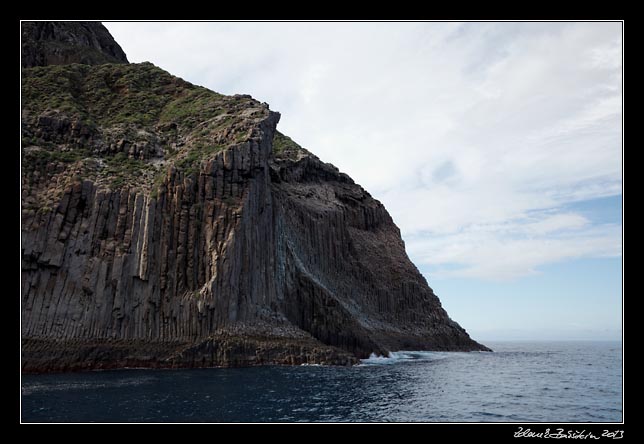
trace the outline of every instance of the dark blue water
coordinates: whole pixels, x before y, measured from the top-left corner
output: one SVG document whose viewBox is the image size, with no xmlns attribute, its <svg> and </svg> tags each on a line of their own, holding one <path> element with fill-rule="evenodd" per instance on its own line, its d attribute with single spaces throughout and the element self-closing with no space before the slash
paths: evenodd
<svg viewBox="0 0 644 444">
<path fill-rule="evenodd" d="M 412 422 L 421 421 L 458 422 L 620 422 L 622 418 L 622 371 L 621 342 L 552 342 L 546 343 L 506 342 L 485 344 L 494 348 L 495 353 L 399 352 L 389 359 L 375 358 L 351 368 L 308 366 L 229 369 L 157 370 L 126 370 L 44 375 L 23 375 L 22 380 L 22 421 L 27 422 L 279 422 L 324 421 Z"/>
</svg>

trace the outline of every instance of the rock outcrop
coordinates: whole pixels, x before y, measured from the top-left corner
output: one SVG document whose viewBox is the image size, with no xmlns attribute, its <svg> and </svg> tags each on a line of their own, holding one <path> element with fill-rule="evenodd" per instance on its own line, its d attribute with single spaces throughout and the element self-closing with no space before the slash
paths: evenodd
<svg viewBox="0 0 644 444">
<path fill-rule="evenodd" d="M 22 40 L 22 67 L 28 67 L 77 63 L 93 65 L 107 63 L 128 63 L 125 53 L 104 26 L 98 22 L 23 22 L 21 26 Z"/>
<path fill-rule="evenodd" d="M 348 177 L 275 130 L 280 116 L 249 96 L 223 96 L 177 78 L 150 64 L 121 64 L 40 66 L 23 69 L 22 249 L 22 369 L 28 372 L 127 367 L 173 367 L 319 363 L 347 365 L 371 354 L 403 349 L 448 350 L 487 350 L 450 319 L 422 275 L 408 259 L 400 233 L 384 207 Z M 85 30 L 101 26 L 80 24 Z"/>
</svg>

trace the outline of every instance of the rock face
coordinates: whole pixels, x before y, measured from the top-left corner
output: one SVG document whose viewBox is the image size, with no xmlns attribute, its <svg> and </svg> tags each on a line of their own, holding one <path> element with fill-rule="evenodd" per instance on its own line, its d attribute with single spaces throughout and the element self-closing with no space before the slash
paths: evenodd
<svg viewBox="0 0 644 444">
<path fill-rule="evenodd" d="M 351 179 L 275 130 L 280 116 L 249 96 L 223 96 L 172 76 L 150 64 L 40 66 L 23 69 L 22 254 L 22 371 L 34 372 L 134 366 L 161 367 L 228 366 L 317 363 L 346 365 L 373 354 L 402 349 L 447 350 L 486 350 L 449 317 L 423 277 L 407 257 L 399 231 L 384 207 Z M 103 26 L 78 24 L 85 30 Z"/>
<path fill-rule="evenodd" d="M 112 37 L 107 29 L 100 22 L 23 22 L 21 26 L 22 32 L 22 67 L 28 67 L 77 63 L 87 64 L 118 63 L 128 63 L 125 53 Z"/>
</svg>

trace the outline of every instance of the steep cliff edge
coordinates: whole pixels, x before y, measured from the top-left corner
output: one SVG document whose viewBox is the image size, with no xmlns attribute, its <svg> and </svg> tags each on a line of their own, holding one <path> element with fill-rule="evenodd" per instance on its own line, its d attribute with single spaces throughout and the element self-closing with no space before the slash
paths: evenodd
<svg viewBox="0 0 644 444">
<path fill-rule="evenodd" d="M 272 192 L 275 210 L 276 244 L 279 268 L 285 270 L 277 278 L 285 301 L 283 311 L 291 322 L 325 342 L 350 351 L 359 357 L 366 357 L 374 351 L 384 353 L 389 350 L 487 350 L 471 339 L 459 325 L 450 319 L 424 278 L 408 258 L 400 233 L 384 206 L 349 177 L 289 140 L 290 152 L 277 150 L 271 162 Z M 277 132 L 278 140 L 286 137 Z"/>
<path fill-rule="evenodd" d="M 224 96 L 176 78 L 151 64 L 111 64 L 94 65 L 80 64 L 23 68 L 22 160 L 22 368 L 28 372 L 140 366 L 157 367 L 224 366 L 315 363 L 350 364 L 370 354 L 400 349 L 455 350 L 486 350 L 450 319 L 426 282 L 407 257 L 399 231 L 382 205 L 352 180 L 276 131 L 279 115 L 249 96 Z"/>
</svg>

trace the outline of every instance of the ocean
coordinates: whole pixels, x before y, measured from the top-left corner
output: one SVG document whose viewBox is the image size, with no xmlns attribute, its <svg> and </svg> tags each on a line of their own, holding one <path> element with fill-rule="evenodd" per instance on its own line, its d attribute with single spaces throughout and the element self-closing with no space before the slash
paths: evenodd
<svg viewBox="0 0 644 444">
<path fill-rule="evenodd" d="M 352 368 L 313 366 L 224 369 L 150 370 L 136 369 L 22 376 L 21 422 L 547 422 L 622 422 L 622 342 L 483 342 L 495 352 L 395 352 L 389 358 L 373 357 Z"/>
</svg>

